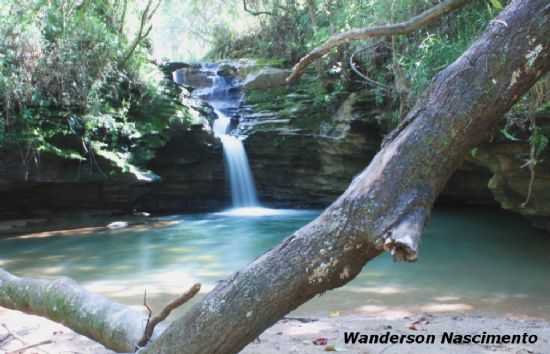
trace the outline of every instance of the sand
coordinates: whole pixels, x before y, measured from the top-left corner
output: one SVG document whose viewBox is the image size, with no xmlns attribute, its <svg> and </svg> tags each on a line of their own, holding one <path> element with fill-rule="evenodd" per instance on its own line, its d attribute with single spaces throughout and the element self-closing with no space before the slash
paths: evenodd
<svg viewBox="0 0 550 354">
<path fill-rule="evenodd" d="M 254 354 L 295 353 L 299 354 L 322 353 L 333 351 L 357 354 L 431 354 L 442 353 L 465 354 L 496 354 L 503 353 L 526 354 L 550 354 L 550 322 L 537 319 L 520 319 L 466 314 L 433 314 L 425 313 L 409 317 L 395 318 L 376 317 L 353 314 L 335 315 L 328 317 L 289 317 L 282 320 L 262 334 L 258 339 L 243 350 L 240 354 Z M 114 353 L 94 342 L 77 334 L 65 327 L 46 319 L 0 308 L 0 353 L 5 354 L 23 347 L 45 341 L 53 342 L 24 351 L 25 354 L 40 354 L 44 353 L 57 354 L 109 354 Z M 460 334 L 473 334 L 485 332 L 492 334 L 524 334 L 535 335 L 539 338 L 535 344 L 439 344 L 443 332 L 452 332 Z M 435 344 L 344 344 L 344 335 L 345 331 L 352 332 L 358 331 L 364 334 L 383 334 L 389 331 L 393 334 L 435 334 L 437 339 Z M 6 337 L 10 332 L 18 337 Z"/>
</svg>

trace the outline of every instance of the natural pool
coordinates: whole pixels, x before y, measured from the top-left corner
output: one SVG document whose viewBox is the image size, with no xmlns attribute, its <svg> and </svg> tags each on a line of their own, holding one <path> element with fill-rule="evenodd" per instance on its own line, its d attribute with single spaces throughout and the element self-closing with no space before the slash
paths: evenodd
<svg viewBox="0 0 550 354">
<path fill-rule="evenodd" d="M 411 264 L 394 263 L 387 254 L 372 261 L 356 279 L 346 286 L 317 298 L 298 309 L 296 314 L 326 314 L 338 311 L 351 311 L 373 315 L 401 317 L 409 313 L 428 312 L 462 312 L 466 311 L 522 317 L 538 317 L 550 319 L 550 235 L 535 230 L 520 217 L 503 212 L 475 208 L 471 209 L 436 209 L 424 236 L 419 262 Z M 220 213 L 181 215 L 159 218 L 164 227 L 141 227 L 92 233 L 44 234 L 39 237 L 23 237 L 0 240 L 0 266 L 17 275 L 38 277 L 67 276 L 76 280 L 87 288 L 104 294 L 118 301 L 141 306 L 145 287 L 150 305 L 160 306 L 196 282 L 202 282 L 204 294 L 219 281 L 248 263 L 316 216 L 319 211 L 290 211 L 255 217 Z"/>
</svg>

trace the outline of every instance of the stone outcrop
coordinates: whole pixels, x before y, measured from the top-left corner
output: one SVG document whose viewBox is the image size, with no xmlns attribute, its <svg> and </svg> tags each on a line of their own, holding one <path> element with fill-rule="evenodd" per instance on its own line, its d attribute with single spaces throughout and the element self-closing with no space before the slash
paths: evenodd
<svg viewBox="0 0 550 354">
<path fill-rule="evenodd" d="M 488 168 L 493 176 L 487 184 L 495 199 L 503 209 L 509 210 L 527 217 L 538 227 L 550 231 L 550 153 L 546 150 L 538 159 L 535 169 L 531 192 L 529 196 L 529 186 L 531 182 L 531 174 L 526 164 L 530 156 L 530 146 L 527 142 L 527 136 L 519 141 L 507 140 L 501 137 L 476 149 L 468 159 Z M 550 132 L 550 115 L 537 120 L 539 125 L 546 126 L 545 130 Z"/>
<path fill-rule="evenodd" d="M 301 204 L 325 204 L 341 194 L 352 178 L 364 168 L 378 149 L 385 129 L 381 123 L 384 119 L 384 109 L 379 107 L 363 93 L 351 93 L 334 112 L 328 112 L 329 120 L 319 120 L 313 125 L 309 121 L 307 129 L 299 128 L 301 122 L 314 113 L 307 109 L 308 104 L 277 110 L 270 106 L 266 109 L 259 106 L 244 108 L 239 131 L 249 136 L 245 142 L 260 195 L 264 199 L 276 205 L 280 203 Z M 473 150 L 450 180 L 439 199 L 439 203 L 485 205 L 498 206 L 527 217 L 538 227 L 550 230 L 550 153 L 546 152 L 539 159 L 530 199 L 526 204 L 531 175 L 525 165 L 530 152 L 528 128 L 516 133 L 520 141 L 511 141 L 498 131 L 493 141 Z M 550 136 L 550 118 L 539 117 L 537 121 Z M 289 92 L 287 96 L 306 102 L 310 98 Z"/>
<path fill-rule="evenodd" d="M 168 143 L 158 151 L 148 167 L 160 177 L 160 181 L 149 182 L 140 180 L 131 174 L 122 174 L 108 162 L 98 157 L 98 165 L 80 164 L 76 161 L 66 160 L 53 156 L 43 155 L 39 163 L 30 165 L 26 169 L 13 153 L 0 154 L 0 219 L 8 219 L 26 217 L 47 217 L 57 213 L 85 213 L 89 215 L 114 215 L 131 213 L 135 211 L 164 212 L 189 211 L 200 211 L 220 209 L 227 205 L 229 198 L 225 185 L 223 154 L 219 142 L 201 125 L 196 125 L 189 128 L 174 128 Z"/>
<path fill-rule="evenodd" d="M 286 79 L 290 74 L 290 70 L 273 68 L 264 68 L 258 71 L 248 74 L 245 80 L 243 81 L 242 86 L 244 90 L 264 90 L 284 86 L 286 85 Z"/>
<path fill-rule="evenodd" d="M 149 186 L 148 191 L 135 202 L 135 209 L 159 212 L 190 211 L 206 211 L 219 210 L 229 205 L 230 198 L 225 180 L 222 144 L 208 131 L 201 126 L 196 126 L 188 130 L 177 130 L 172 133 L 170 141 L 162 148 L 158 150 L 155 157 L 150 163 L 148 167 L 161 177 L 160 181 Z"/>
<path fill-rule="evenodd" d="M 270 110 L 259 111 L 261 107 L 243 107 L 239 132 L 249 135 L 245 142 L 258 190 L 262 199 L 274 205 L 314 205 L 322 206 L 331 202 L 344 191 L 354 176 L 362 171 L 380 147 L 384 130 L 379 123 L 385 119 L 385 110 L 375 104 L 375 98 L 367 92 L 351 93 L 333 112 L 327 112 L 328 118 L 317 117 L 317 122 L 305 122 L 312 113 L 308 105 L 298 105 L 293 109 L 278 112 Z M 488 204 L 495 204 L 487 184 L 491 176 L 490 172 L 482 165 L 466 162 L 454 176 L 442 195 L 441 201 L 449 203 Z M 291 98 L 301 101 L 309 98 L 292 94 Z"/>
<path fill-rule="evenodd" d="M 142 183 L 134 175 L 118 173 L 113 177 L 107 177 L 116 169 L 109 162 L 97 156 L 93 163 L 64 159 L 44 153 L 39 158 L 23 163 L 15 151 L 1 151 L 0 156 L 0 219 L 34 216 L 43 216 L 60 211 L 95 210 L 100 211 L 108 209 L 115 213 L 127 211 L 128 200 L 131 196 L 130 186 Z"/>
<path fill-rule="evenodd" d="M 363 169 L 378 150 L 382 138 L 372 121 L 372 117 L 352 112 L 357 101 L 356 96 L 351 96 L 342 105 L 347 114 L 341 114 L 342 109 L 335 115 L 343 117 L 330 128 L 325 125 L 317 124 L 314 129 L 302 125 L 302 118 L 310 114 L 308 106 L 299 106 L 289 114 L 281 117 L 280 112 L 256 112 L 253 107 L 243 107 L 240 126 L 241 132 L 248 135 L 245 145 L 260 197 L 266 203 L 278 206 L 325 206 L 334 200 L 347 186 L 355 175 Z"/>
</svg>

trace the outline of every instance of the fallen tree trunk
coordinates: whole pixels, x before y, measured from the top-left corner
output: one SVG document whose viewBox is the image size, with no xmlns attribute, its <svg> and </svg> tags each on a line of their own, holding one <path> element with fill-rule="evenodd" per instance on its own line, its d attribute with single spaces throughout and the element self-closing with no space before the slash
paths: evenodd
<svg viewBox="0 0 550 354">
<path fill-rule="evenodd" d="M 497 122 L 511 107 L 550 67 L 550 5 L 547 0 L 514 0 L 490 25 L 486 32 L 456 61 L 436 76 L 424 95 L 392 134 L 366 170 L 356 177 L 344 194 L 317 218 L 245 268 L 217 286 L 205 299 L 172 325 L 143 352 L 149 354 L 217 354 L 236 353 L 286 314 L 318 294 L 343 285 L 355 277 L 367 262 L 386 249 L 398 260 L 416 260 L 421 234 L 435 199 L 469 150 L 488 138 Z"/>
<path fill-rule="evenodd" d="M 366 262 L 387 249 L 397 260 L 416 260 L 421 235 L 436 197 L 468 151 L 491 135 L 498 120 L 550 67 L 550 5 L 547 0 L 514 0 L 491 24 L 485 34 L 462 56 L 436 76 L 428 89 L 396 130 L 392 132 L 368 168 L 355 178 L 345 193 L 315 220 L 296 232 L 276 247 L 218 286 L 181 318 L 175 321 L 155 340 L 139 352 L 143 354 L 221 354 L 236 353 L 287 313 L 317 295 L 347 283 L 359 273 Z M 117 319 L 113 331 L 136 325 L 141 319 L 129 316 L 127 320 Z M 65 322 L 72 328 L 86 325 L 86 317 L 77 321 Z M 64 321 L 50 310 L 38 313 L 58 321 Z M 28 310 L 24 302 L 10 307 L 24 311 Z M 3 281 L 0 285 L 0 305 L 6 306 L 1 291 L 5 286 Z"/>
</svg>

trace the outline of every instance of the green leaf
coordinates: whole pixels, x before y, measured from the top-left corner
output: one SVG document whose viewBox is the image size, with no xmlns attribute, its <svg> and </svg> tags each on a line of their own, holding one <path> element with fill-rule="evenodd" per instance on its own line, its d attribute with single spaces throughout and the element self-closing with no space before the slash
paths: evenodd
<svg viewBox="0 0 550 354">
<path fill-rule="evenodd" d="M 503 8 L 503 6 L 499 0 L 489 0 L 492 6 L 497 10 L 502 10 Z"/>
</svg>

